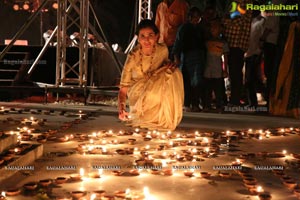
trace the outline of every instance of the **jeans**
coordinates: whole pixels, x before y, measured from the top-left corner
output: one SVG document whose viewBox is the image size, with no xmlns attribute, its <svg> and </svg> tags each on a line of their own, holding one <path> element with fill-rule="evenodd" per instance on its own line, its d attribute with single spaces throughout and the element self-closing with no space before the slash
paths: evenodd
<svg viewBox="0 0 300 200">
<path fill-rule="evenodd" d="M 225 102 L 224 103 L 225 87 L 224 78 L 205 78 L 205 87 L 206 85 L 205 92 L 205 106 L 206 108 L 210 108 L 211 107 L 212 99 L 212 93 L 213 91 L 215 95 L 216 105 L 216 109 L 221 108 L 224 106 Z"/>
</svg>

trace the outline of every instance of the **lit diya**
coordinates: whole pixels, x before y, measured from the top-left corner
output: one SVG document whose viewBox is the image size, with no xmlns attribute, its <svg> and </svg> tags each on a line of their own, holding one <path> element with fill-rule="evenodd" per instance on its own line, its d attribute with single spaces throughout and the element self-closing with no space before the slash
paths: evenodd
<svg viewBox="0 0 300 200">
<path fill-rule="evenodd" d="M 50 179 L 42 179 L 44 180 L 40 180 L 39 183 L 42 187 L 48 187 L 52 182 L 52 180 Z"/>
<path fill-rule="evenodd" d="M 164 175 L 169 176 L 173 175 L 173 171 L 175 170 L 171 169 L 163 169 L 162 172 Z"/>
<path fill-rule="evenodd" d="M 88 193 L 85 191 L 72 191 L 71 194 L 72 197 L 76 199 L 78 199 L 86 195 Z"/>
<path fill-rule="evenodd" d="M 104 190 L 95 190 L 97 191 L 93 191 L 93 194 L 97 195 L 96 196 L 97 199 L 99 196 L 99 198 L 103 197 L 106 193 L 106 191 Z"/>
<path fill-rule="evenodd" d="M 38 184 L 35 182 L 30 182 L 23 185 L 23 187 L 27 190 L 35 190 L 37 188 Z"/>
<path fill-rule="evenodd" d="M 288 181 L 284 181 L 283 184 L 287 187 L 289 188 L 287 189 L 293 190 L 297 185 L 297 183 L 293 180 L 286 180 Z"/>
<path fill-rule="evenodd" d="M 266 193 L 260 193 L 262 194 L 258 194 L 260 195 L 258 196 L 260 200 L 271 200 L 272 196 L 270 194 Z"/>
<path fill-rule="evenodd" d="M 7 190 L 6 191 L 6 196 L 15 196 L 20 194 L 21 192 L 21 190 L 17 188 L 11 188 Z"/>
<path fill-rule="evenodd" d="M 200 172 L 200 176 L 203 178 L 208 178 L 212 175 L 210 173 L 206 172 Z"/>
<path fill-rule="evenodd" d="M 118 190 L 120 191 L 115 191 L 114 194 L 115 197 L 123 199 L 126 197 L 126 191 L 124 190 Z"/>
<path fill-rule="evenodd" d="M 188 171 L 184 171 L 184 175 L 188 177 L 192 177 L 194 173 L 194 170 L 192 169 Z"/>
<path fill-rule="evenodd" d="M 258 195 L 263 193 L 264 191 L 262 187 L 261 186 L 257 186 L 254 188 L 252 188 L 252 192 L 256 194 L 254 195 Z"/>
<path fill-rule="evenodd" d="M 220 172 L 219 175 L 220 177 L 225 178 L 230 178 L 232 174 L 228 172 Z"/>
<path fill-rule="evenodd" d="M 55 180 L 56 184 L 62 184 L 66 182 L 67 182 L 68 179 L 65 177 L 57 177 Z"/>
<path fill-rule="evenodd" d="M 114 195 L 105 195 L 101 197 L 101 200 L 115 200 L 115 199 Z"/>
</svg>

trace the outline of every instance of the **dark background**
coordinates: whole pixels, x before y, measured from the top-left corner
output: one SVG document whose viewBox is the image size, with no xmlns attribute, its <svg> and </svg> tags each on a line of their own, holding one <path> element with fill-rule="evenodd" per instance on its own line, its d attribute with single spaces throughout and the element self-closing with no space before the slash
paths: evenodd
<svg viewBox="0 0 300 200">
<path fill-rule="evenodd" d="M 116 43 L 120 44 L 123 49 L 125 49 L 133 37 L 135 17 L 134 15 L 136 11 L 135 5 L 138 0 L 90 0 L 90 1 L 94 8 L 103 30 L 108 40 L 111 44 Z M 13 0 L 0 0 L 0 45 L 3 45 L 5 39 L 11 39 L 17 32 L 30 16 L 30 12 L 21 10 L 19 11 L 14 11 L 12 7 L 13 3 Z M 19 39 L 28 40 L 29 45 L 42 45 L 44 41 L 41 34 L 49 29 L 54 29 L 56 25 L 56 12 L 49 3 L 48 8 L 48 12 L 44 12 L 39 16 L 37 18 Z M 187 2 L 198 7 L 202 10 L 206 6 L 206 1 L 210 3 L 217 4 L 217 7 L 224 6 L 228 0 L 188 0 Z M 157 6 L 162 0 L 152 0 L 152 8 L 153 14 L 155 17 L 155 11 Z M 91 18 L 91 22 L 95 25 L 95 21 Z M 72 30 L 67 34 L 73 34 Z"/>
<path fill-rule="evenodd" d="M 128 42 L 130 33 L 131 33 L 135 0 L 94 0 L 89 2 L 91 2 L 95 10 L 96 14 L 105 33 L 108 40 L 112 43 L 118 43 L 124 46 Z M 5 3 L 1 0 L 0 3 L 0 44 L 4 44 L 4 39 L 11 39 L 17 32 L 30 16 L 32 13 L 22 10 L 14 11 L 12 7 L 12 3 Z M 56 11 L 49 4 L 49 8 L 48 12 L 43 12 L 42 16 L 38 16 L 19 39 L 24 39 L 29 41 L 29 45 L 40 45 L 44 42 L 41 37 L 41 33 L 45 32 L 49 29 L 54 29 L 56 25 Z M 91 21 L 94 25 L 94 21 L 91 17 Z M 72 30 L 67 34 L 71 34 Z"/>
</svg>

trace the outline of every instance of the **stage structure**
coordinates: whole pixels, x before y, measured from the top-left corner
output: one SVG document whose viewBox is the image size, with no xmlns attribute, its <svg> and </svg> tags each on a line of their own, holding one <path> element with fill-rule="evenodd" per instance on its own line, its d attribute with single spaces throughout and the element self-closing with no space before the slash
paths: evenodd
<svg viewBox="0 0 300 200">
<path fill-rule="evenodd" d="M 85 0 L 62 0 L 58 1 L 57 20 L 57 26 L 53 32 L 49 39 L 45 45 L 45 49 L 56 34 L 57 42 L 57 49 L 56 72 L 56 79 L 55 83 L 56 87 L 65 86 L 74 86 L 85 87 L 91 85 L 87 83 L 88 73 L 88 68 L 87 70 L 88 62 L 89 35 L 90 31 L 94 36 L 96 40 L 102 43 L 113 59 L 120 73 L 121 71 L 121 63 L 117 58 L 112 48 L 109 44 L 105 36 L 98 19 L 92 6 L 90 2 Z M 68 29 L 75 26 L 79 29 L 76 36 L 78 40 L 76 41 L 79 51 L 79 60 L 74 64 L 69 64 L 66 59 L 67 57 L 67 53 L 66 48 L 73 42 L 67 37 L 68 33 Z M 94 18 L 101 33 L 101 35 L 97 32 L 95 27 L 89 22 L 90 16 L 90 10 Z M 29 75 L 34 67 L 34 64 L 29 71 Z M 70 38 L 73 40 L 75 38 Z M 93 71 L 92 69 L 89 70 Z"/>
<path fill-rule="evenodd" d="M 88 73 L 87 65 L 88 59 L 88 37 L 90 32 L 94 36 L 96 41 L 102 43 L 106 50 L 113 59 L 118 69 L 119 73 L 121 73 L 122 64 L 117 58 L 112 48 L 109 44 L 106 38 L 99 21 L 91 4 L 90 1 L 84 0 L 58 0 L 57 21 L 57 25 L 41 51 L 30 68 L 27 73 L 28 78 L 31 76 L 32 72 L 43 55 L 50 43 L 52 41 L 56 38 L 57 43 L 56 66 L 56 74 L 55 87 L 65 86 L 66 87 L 70 86 L 73 87 L 87 87 Z M 49 0 L 44 0 L 21 28 L 15 35 L 10 42 L 0 54 L 0 60 L 2 60 L 6 53 L 8 53 L 14 43 L 24 32 L 37 17 Z M 78 29 L 77 36 L 76 35 L 79 53 L 79 60 L 74 64 L 67 63 L 67 48 L 70 44 L 70 39 L 67 35 L 70 28 L 74 31 L 74 27 Z M 97 30 L 90 22 L 90 11 L 97 26 Z M 100 34 L 96 31 L 99 30 Z"/>
<path fill-rule="evenodd" d="M 56 86 L 74 85 L 83 86 L 87 86 L 87 76 L 88 48 L 89 18 L 89 1 L 83 0 L 62 0 L 58 1 L 57 20 L 57 45 L 56 68 Z M 69 27 L 73 25 L 74 23 L 79 29 L 79 33 L 78 37 L 79 41 L 79 61 L 72 65 L 68 64 L 66 61 L 67 54 L 66 49 L 70 44 L 67 31 Z M 72 8 L 80 15 L 78 19 L 78 15 L 72 16 L 67 11 L 67 7 L 69 3 L 70 8 Z M 68 75 L 72 74 L 72 76 Z"/>
<path fill-rule="evenodd" d="M 153 15 L 151 9 L 152 0 L 138 0 L 139 4 L 138 2 L 138 24 L 141 20 L 146 19 L 152 19 Z M 136 34 L 128 46 L 125 51 L 126 54 L 134 47 L 137 39 L 137 38 Z"/>
<path fill-rule="evenodd" d="M 88 37 L 89 33 L 93 34 L 96 40 L 103 44 L 106 50 L 116 64 L 119 74 L 122 70 L 122 65 L 111 46 L 107 41 L 99 21 L 91 4 L 90 1 L 84 0 L 58 0 L 57 21 L 57 25 L 48 39 L 37 57 L 27 72 L 27 78 L 28 80 L 50 43 L 56 38 L 57 45 L 56 60 L 56 74 L 55 85 L 45 85 L 45 94 L 48 92 L 54 91 L 58 93 L 73 93 L 70 91 L 74 90 L 74 93 L 82 93 L 86 98 L 90 93 L 101 94 L 110 94 L 105 91 L 115 87 L 102 88 L 88 87 L 92 85 L 92 77 L 89 77 L 89 83 L 87 82 L 89 73 L 87 68 L 88 56 Z M 3 50 L 0 54 L 0 62 L 12 47 L 15 42 L 38 16 L 49 0 L 44 0 L 36 10 L 31 15 L 26 22 L 14 36 L 11 41 Z M 76 27 L 79 29 L 77 36 L 77 45 L 79 52 L 79 60 L 74 64 L 67 63 L 67 52 L 66 50 L 71 38 L 66 37 L 69 29 Z M 152 19 L 151 6 L 151 0 L 138 0 L 138 23 L 143 19 Z M 96 28 L 89 21 L 93 15 Z M 136 36 L 130 44 L 131 48 L 135 45 Z M 15 88 L 10 86 L 10 90 Z M 89 71 L 93 71 L 93 69 L 89 69 Z"/>
</svg>

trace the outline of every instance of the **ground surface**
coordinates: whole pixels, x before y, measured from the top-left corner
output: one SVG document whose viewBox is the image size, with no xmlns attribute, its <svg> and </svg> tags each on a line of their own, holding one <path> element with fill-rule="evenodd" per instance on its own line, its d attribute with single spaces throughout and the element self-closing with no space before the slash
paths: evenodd
<svg viewBox="0 0 300 200">
<path fill-rule="evenodd" d="M 228 113 L 224 114 L 208 113 L 184 113 L 183 121 L 170 139 L 166 133 L 162 133 L 157 137 L 156 133 L 150 133 L 154 138 L 149 141 L 145 141 L 142 130 L 131 135 L 122 135 L 118 134 L 120 130 L 124 132 L 132 132 L 136 130 L 126 126 L 117 119 L 117 111 L 115 107 L 107 106 L 85 106 L 78 104 L 50 104 L 4 103 L 0 104 L 6 108 L 13 107 L 17 109 L 27 107 L 32 109 L 21 114 L 11 112 L 0 115 L 0 120 L 4 121 L 0 126 L 1 131 L 9 131 L 16 128 L 15 124 L 6 122 L 7 118 L 12 118 L 16 121 L 32 117 L 47 120 L 44 126 L 32 125 L 31 128 L 38 129 L 42 134 L 50 130 L 58 130 L 58 132 L 48 137 L 47 143 L 43 143 L 44 153 L 40 159 L 29 165 L 34 166 L 34 171 L 18 170 L 14 176 L 0 183 L 0 190 L 5 191 L 9 188 L 18 188 L 23 191 L 20 195 L 6 198 L 16 200 L 37 199 L 37 194 L 44 190 L 50 199 L 60 199 L 61 196 L 68 197 L 70 193 L 79 190 L 87 192 L 83 199 L 93 199 L 93 192 L 99 190 L 105 190 L 107 194 L 113 195 L 116 191 L 131 189 L 128 193 L 133 196 L 138 193 L 143 193 L 143 188 L 147 186 L 153 199 L 168 200 L 206 200 L 211 199 L 218 200 L 259 199 L 257 195 L 251 195 L 248 189 L 244 186 L 243 179 L 235 170 L 226 170 L 232 177 L 226 178 L 220 176 L 218 172 L 225 172 L 225 170 L 215 169 L 216 166 L 231 166 L 232 162 L 241 155 L 256 155 L 251 158 L 247 158 L 243 166 L 251 169 L 249 173 L 256 179 L 258 185 L 262 186 L 264 190 L 272 195 L 272 200 L 287 200 L 298 199 L 292 190 L 285 186 L 279 176 L 274 175 L 273 170 L 253 170 L 258 166 L 281 166 L 285 168 L 284 173 L 292 178 L 296 183 L 300 182 L 299 164 L 293 167 L 295 159 L 291 154 L 300 154 L 299 144 L 300 136 L 298 132 L 291 132 L 286 129 L 287 134 L 279 136 L 271 135 L 266 137 L 266 129 L 278 133 L 272 129 L 282 128 L 299 127 L 299 120 L 290 118 L 274 117 L 263 115 Z M 139 176 L 133 176 L 132 167 L 141 156 L 141 150 L 147 151 L 154 159 L 155 166 L 165 162 L 169 163 L 161 169 L 161 173 L 157 176 L 151 173 L 150 167 L 145 167 L 138 172 Z M 68 178 L 67 183 L 59 184 L 53 183 L 45 189 L 40 186 L 34 192 L 23 189 L 24 184 L 30 182 L 38 182 L 43 179 L 55 180 L 58 176 Z M 113 169 L 104 169 L 101 178 L 88 178 L 88 173 L 98 173 L 97 166 L 114 168 L 118 168 L 124 173 L 117 176 L 112 173 Z M 82 153 L 82 149 L 78 149 L 79 145 L 87 145 L 92 143 L 95 149 L 94 154 Z M 79 173 L 81 167 L 85 172 L 81 181 L 72 181 L 69 176 Z M 132 153 L 134 154 L 124 155 L 117 154 L 116 150 L 124 150 L 128 148 L 139 148 Z M 281 152 L 286 149 L 287 153 L 285 157 L 275 156 L 261 156 L 268 153 Z M 214 135 L 219 151 L 213 152 L 216 146 L 203 144 L 207 137 L 210 144 Z M 49 170 L 51 166 L 62 167 L 75 166 L 75 170 Z M 184 161 L 177 161 L 176 157 L 171 159 L 167 155 L 175 154 L 185 157 Z M 174 170 L 172 177 L 163 174 L 165 169 L 182 168 Z M 193 177 L 184 176 L 184 171 L 189 171 L 191 167 L 195 169 Z M 221 135 L 226 138 L 230 138 L 229 146 L 224 145 L 220 139 Z M 211 177 L 206 179 L 199 176 L 202 171 L 211 173 Z M 65 142 L 59 141 L 60 139 L 71 135 L 75 137 Z M 76 120 L 88 113 L 94 113 L 86 119 Z M 195 161 L 186 161 L 191 153 Z M 136 139 L 135 144 L 129 144 L 128 139 Z M 253 129 L 256 134 L 251 134 L 247 129 Z M 199 142 L 199 145 L 192 145 L 190 141 Z M 170 142 L 180 145 L 170 147 Z M 159 145 L 164 145 L 163 150 L 158 150 Z M 244 136 L 240 136 L 240 130 L 244 131 Z M 264 134 L 258 134 L 261 128 Z M 53 110 L 50 114 L 44 111 Z M 109 134 L 109 130 L 113 130 L 113 134 Z M 232 132 L 220 134 L 228 130 Z M 92 135 L 93 131 L 100 134 Z M 261 141 L 257 135 L 262 135 Z M 108 151 L 103 153 L 103 147 Z M 206 150 L 210 153 L 208 158 Z M 195 131 L 199 132 L 195 137 Z M 32 143 L 38 143 L 33 139 Z M 175 137 L 178 133 L 180 137 Z"/>
</svg>

